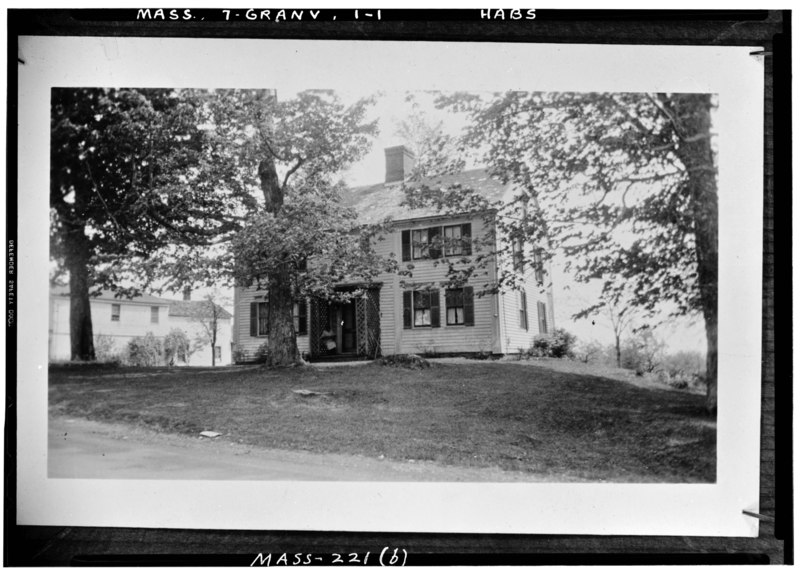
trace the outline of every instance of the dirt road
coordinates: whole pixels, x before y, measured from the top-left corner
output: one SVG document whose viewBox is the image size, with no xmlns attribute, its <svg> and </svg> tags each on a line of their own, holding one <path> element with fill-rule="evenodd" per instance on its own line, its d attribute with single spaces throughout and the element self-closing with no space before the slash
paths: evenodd
<svg viewBox="0 0 800 571">
<path fill-rule="evenodd" d="M 256 448 L 228 441 L 224 436 L 213 439 L 159 433 L 143 428 L 109 424 L 67 417 L 51 417 L 49 423 L 48 475 L 54 478 L 170 479 L 181 480 L 288 480 L 351 481 L 540 481 L 536 476 L 522 473 L 505 472 L 494 468 L 471 468 L 440 466 L 430 462 L 399 462 L 367 457 Z"/>
</svg>

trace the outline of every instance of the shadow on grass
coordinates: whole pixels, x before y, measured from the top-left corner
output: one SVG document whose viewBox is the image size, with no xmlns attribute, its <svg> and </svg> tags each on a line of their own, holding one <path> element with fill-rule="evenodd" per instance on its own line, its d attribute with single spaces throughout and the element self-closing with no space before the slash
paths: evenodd
<svg viewBox="0 0 800 571">
<path fill-rule="evenodd" d="M 430 368 L 413 370 L 372 365 L 321 369 L 306 367 L 276 370 L 226 368 L 225 374 L 197 374 L 197 370 L 121 368 L 95 371 L 55 368 L 50 370 L 50 404 L 54 412 L 108 422 L 134 423 L 164 431 L 196 435 L 200 430 L 214 430 L 227 439 L 263 447 L 363 455 L 400 460 L 432 460 L 439 463 L 466 466 L 494 466 L 552 476 L 554 482 L 565 477 L 609 481 L 714 482 L 716 467 L 716 431 L 714 419 L 705 415 L 702 395 L 670 390 L 647 389 L 617 380 L 509 363 L 471 362 L 463 364 L 435 363 Z M 303 397 L 292 391 L 302 388 L 322 394 Z"/>
</svg>

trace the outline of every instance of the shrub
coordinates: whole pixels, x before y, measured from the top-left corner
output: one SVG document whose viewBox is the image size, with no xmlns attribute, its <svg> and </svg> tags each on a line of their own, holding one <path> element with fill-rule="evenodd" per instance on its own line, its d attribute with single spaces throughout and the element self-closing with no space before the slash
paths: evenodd
<svg viewBox="0 0 800 571">
<path fill-rule="evenodd" d="M 260 364 L 264 364 L 268 362 L 270 354 L 268 341 L 265 341 L 260 345 L 256 351 L 255 356 L 255 362 Z"/>
<path fill-rule="evenodd" d="M 594 362 L 604 358 L 604 347 L 597 341 L 593 341 L 589 342 L 582 342 L 573 350 L 574 358 L 584 363 Z"/>
<path fill-rule="evenodd" d="M 94 344 L 96 361 L 102 363 L 114 363 L 118 364 L 122 361 L 122 357 L 117 350 L 115 340 L 109 335 L 99 334 L 95 336 Z"/>
<path fill-rule="evenodd" d="M 635 371 L 637 375 L 641 375 L 654 372 L 660 364 L 664 356 L 665 343 L 655 337 L 651 328 L 645 328 L 637 333 L 634 337 L 628 339 L 623 346 L 621 352 L 621 364 L 623 368 L 631 369 Z"/>
<path fill-rule="evenodd" d="M 420 369 L 427 368 L 431 366 L 430 362 L 426 359 L 416 354 L 398 354 L 396 355 L 389 355 L 381 358 L 378 363 L 383 366 L 388 366 L 412 369 Z"/>
<path fill-rule="evenodd" d="M 148 332 L 144 337 L 137 337 L 129 341 L 127 348 L 127 361 L 130 366 L 145 366 L 149 367 L 156 366 L 164 362 L 163 357 L 164 353 L 162 343 L 152 332 Z"/>
<path fill-rule="evenodd" d="M 164 356 L 167 364 L 171 366 L 175 364 L 176 360 L 187 364 L 192 353 L 190 341 L 185 331 L 174 327 L 164 338 L 163 347 Z"/>
<path fill-rule="evenodd" d="M 237 364 L 242 363 L 247 361 L 247 353 L 242 348 L 238 346 L 234 346 L 232 353 L 232 357 L 233 363 Z"/>
<path fill-rule="evenodd" d="M 571 357 L 573 353 L 573 348 L 577 339 L 576 336 L 563 329 L 557 329 L 549 335 L 538 335 L 535 337 L 531 347 L 528 352 L 530 356 L 539 357 L 551 357 L 558 358 Z"/>
</svg>

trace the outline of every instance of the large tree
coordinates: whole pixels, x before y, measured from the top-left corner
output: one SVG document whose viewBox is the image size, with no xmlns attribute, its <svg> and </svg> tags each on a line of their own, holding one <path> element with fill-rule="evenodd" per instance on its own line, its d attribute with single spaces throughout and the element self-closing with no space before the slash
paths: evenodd
<svg viewBox="0 0 800 571">
<path fill-rule="evenodd" d="M 200 92 L 156 89 L 91 89 L 57 88 L 52 90 L 51 111 L 51 257 L 57 264 L 54 280 L 65 273 L 69 275 L 71 359 L 94 360 L 90 294 L 106 287 L 130 298 L 152 282 L 166 244 L 206 245 L 236 228 L 236 210 L 232 208 L 243 190 L 236 180 L 236 170 L 226 153 L 204 128 L 207 107 Z"/>
<path fill-rule="evenodd" d="M 341 175 L 345 169 L 368 151 L 377 127 L 365 118 L 372 99 L 364 99 L 347 106 L 333 92 L 314 90 L 302 92 L 291 98 L 281 99 L 272 90 L 217 90 L 209 94 L 207 105 L 211 118 L 205 129 L 235 158 L 238 180 L 251 191 L 250 200 L 238 207 L 243 222 L 231 241 L 214 248 L 200 249 L 182 245 L 174 247 L 169 263 L 161 265 L 164 274 L 170 276 L 167 286 L 176 290 L 188 283 L 230 281 L 234 284 L 263 290 L 269 305 L 267 366 L 287 366 L 300 362 L 294 326 L 294 306 L 308 297 L 331 299 L 357 295 L 359 291 L 341 292 L 335 287 L 345 282 L 369 282 L 386 264 L 376 257 L 368 241 L 381 226 L 364 227 L 359 224 L 354 211 L 343 203 Z"/>
<path fill-rule="evenodd" d="M 427 188 L 410 193 L 410 202 L 423 200 L 453 210 L 496 208 L 498 225 L 507 236 L 560 249 L 566 261 L 566 269 L 577 281 L 603 281 L 602 303 L 618 307 L 633 306 L 653 316 L 666 311 L 673 316 L 700 315 L 705 321 L 707 341 L 707 409 L 716 410 L 717 362 L 717 175 L 711 118 L 715 100 L 711 94 L 652 93 L 553 93 L 509 92 L 487 96 L 456 94 L 440 98 L 439 105 L 468 115 L 468 127 L 457 143 L 463 153 L 488 166 L 495 177 L 514 186 L 514 200 L 505 205 L 482 203 L 463 188 Z M 465 160 L 463 156 L 445 166 L 457 169 Z M 587 314 L 600 308 L 587 306 Z M 441 156 L 437 167 L 443 171 Z"/>
</svg>

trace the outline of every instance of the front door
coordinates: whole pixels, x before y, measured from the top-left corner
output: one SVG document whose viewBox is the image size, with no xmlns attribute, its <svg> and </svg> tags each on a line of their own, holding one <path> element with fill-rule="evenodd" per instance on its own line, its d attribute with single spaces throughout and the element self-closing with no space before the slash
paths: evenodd
<svg viewBox="0 0 800 571">
<path fill-rule="evenodd" d="M 353 301 L 349 301 L 338 305 L 337 316 L 337 344 L 338 352 L 344 354 L 355 353 L 357 349 L 357 339 L 356 326 L 355 305 Z"/>
</svg>

